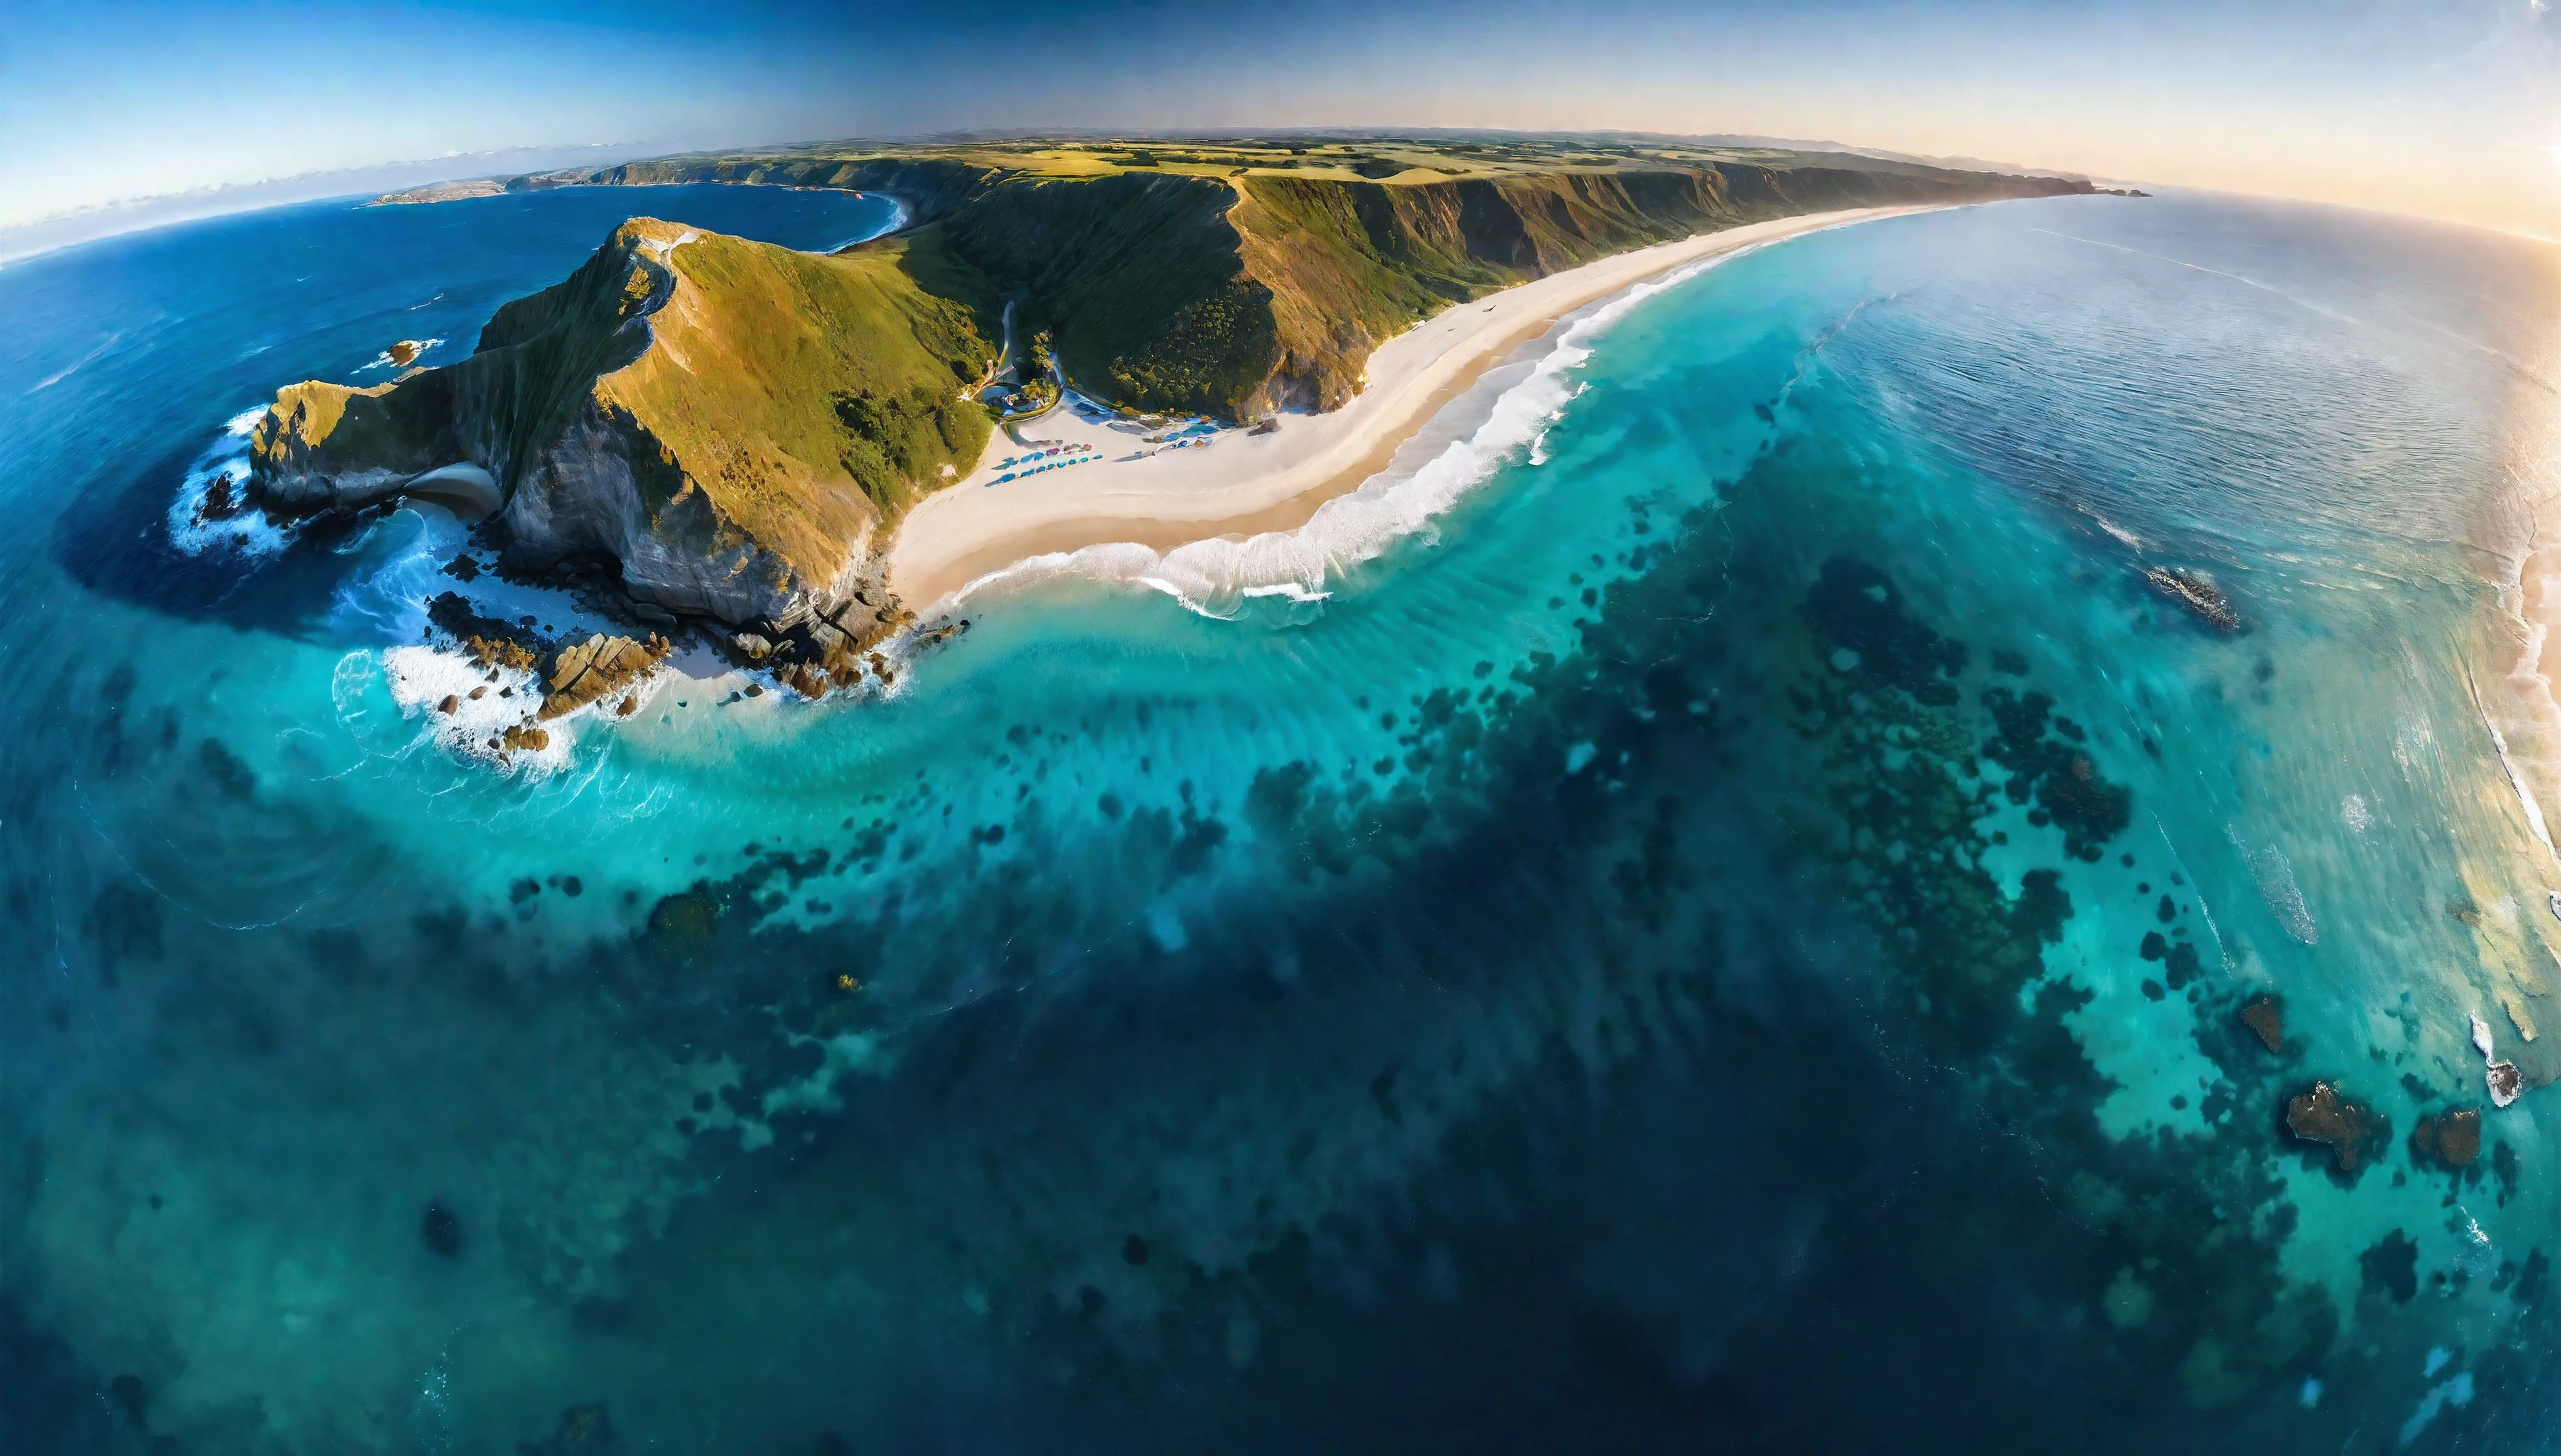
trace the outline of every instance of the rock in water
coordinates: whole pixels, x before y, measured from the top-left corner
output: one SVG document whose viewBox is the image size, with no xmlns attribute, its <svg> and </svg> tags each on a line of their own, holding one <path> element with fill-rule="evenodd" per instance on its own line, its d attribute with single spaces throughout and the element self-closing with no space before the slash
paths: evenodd
<svg viewBox="0 0 2561 1456">
<path fill-rule="evenodd" d="M 251 507 L 248 498 L 237 490 L 232 477 L 227 473 L 216 476 L 209 484 L 204 502 L 198 513 L 200 520 L 208 522 L 226 521 L 245 513 Z"/>
<path fill-rule="evenodd" d="M 613 1456 L 624 1449 L 602 1403 L 591 1403 L 572 1407 L 564 1411 L 555 1430 L 541 1442 L 519 1442 L 516 1449 L 524 1456 Z"/>
<path fill-rule="evenodd" d="M 2146 578 L 2155 588 L 2218 628 L 2227 631 L 2237 630 L 2241 624 L 2239 616 L 2207 573 L 2182 567 L 2156 567 L 2145 572 Z"/>
<path fill-rule="evenodd" d="M 529 670 L 538 662 L 543 645 L 541 637 L 518 625 L 479 615 L 465 598 L 449 590 L 427 600 L 427 607 L 430 625 L 451 635 L 470 658 L 495 678 L 495 669 Z"/>
<path fill-rule="evenodd" d="M 421 1232 L 424 1241 L 431 1252 L 446 1258 L 458 1257 L 462 1239 L 458 1217 L 439 1201 L 429 1203 L 422 1217 Z"/>
<path fill-rule="evenodd" d="M 2438 1164 L 2457 1169 L 2468 1166 L 2477 1158 L 2480 1150 L 2480 1113 L 2476 1109 L 2456 1109 L 2440 1115 L 2421 1119 L 2410 1138 L 2413 1159 L 2423 1166 Z"/>
<path fill-rule="evenodd" d="M 2244 1006 L 2240 1014 L 2241 1021 L 2253 1031 L 2271 1052 L 2283 1051 L 2282 1003 L 2274 995 L 2262 995 Z"/>
<path fill-rule="evenodd" d="M 2494 1106 L 2505 1107 L 2514 1102 L 2522 1091 L 2521 1073 L 2513 1062 L 2504 1060 L 2492 1060 L 2487 1064 L 2485 1082 Z"/>
<path fill-rule="evenodd" d="M 2330 1146 L 2339 1172 L 2354 1175 L 2371 1159 L 2368 1143 L 2379 1122 L 2368 1105 L 2345 1098 L 2336 1084 L 2322 1080 L 2290 1100 L 2285 1114 L 2289 1129 L 2299 1140 Z"/>
<path fill-rule="evenodd" d="M 2494 1106 L 2502 1108 L 2512 1104 L 2522 1092 L 2522 1074 L 2512 1061 L 2495 1058 L 2491 1029 L 2479 1015 L 2474 1014 L 2469 1017 L 2473 1043 L 2484 1059 L 2486 1088 Z"/>
<path fill-rule="evenodd" d="M 402 340 L 392 345 L 387 352 L 387 358 L 394 367 L 404 369 L 416 362 L 425 347 L 420 341 Z"/>
<path fill-rule="evenodd" d="M 623 692 L 647 676 L 671 651 L 669 643 L 653 634 L 645 644 L 625 637 L 597 634 L 559 651 L 547 672 L 545 701 L 538 717 L 550 721 Z"/>
</svg>

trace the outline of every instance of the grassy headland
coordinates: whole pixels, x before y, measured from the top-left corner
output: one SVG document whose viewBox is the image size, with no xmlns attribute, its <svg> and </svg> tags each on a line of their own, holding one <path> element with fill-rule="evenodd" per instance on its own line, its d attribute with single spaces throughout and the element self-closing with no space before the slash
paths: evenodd
<svg viewBox="0 0 2561 1456">
<path fill-rule="evenodd" d="M 618 563 L 633 594 L 664 607 L 744 621 L 790 619 L 859 587 L 867 541 L 920 495 L 978 457 L 992 428 L 987 413 L 960 394 L 991 362 L 990 320 L 968 303 L 919 285 L 919 273 L 945 283 L 962 274 L 947 261 L 917 268 L 910 243 L 826 257 L 641 219 L 626 223 L 567 281 L 498 309 L 469 359 L 364 392 L 314 381 L 284 389 L 253 439 L 257 492 L 271 515 L 295 516 L 386 499 L 408 474 L 460 458 L 488 469 L 505 495 L 509 550 L 528 566 L 602 557 Z"/>
<path fill-rule="evenodd" d="M 1595 137 L 1351 137 L 1323 134 L 1184 140 L 1082 138 L 827 147 L 678 158 L 509 179 L 495 189 L 710 182 L 854 188 L 899 196 L 918 224 L 940 224 L 939 247 L 974 271 L 973 288 L 1021 299 L 1020 324 L 1051 330 L 1070 381 L 1095 398 L 1140 409 L 1194 409 L 1235 419 L 1283 407 L 1336 408 L 1358 389 L 1363 363 L 1375 346 L 1447 305 L 1628 248 L 1748 223 L 1817 211 L 2090 191 L 2080 180 L 1967 172 L 1875 157 Z"/>
<path fill-rule="evenodd" d="M 610 562 L 636 603 L 788 636 L 811 662 L 836 663 L 900 617 L 882 566 L 887 532 L 922 495 L 971 468 L 989 438 L 990 414 L 970 397 L 989 374 L 1006 307 L 1017 341 L 1046 335 L 1069 382 L 1092 397 L 1133 410 L 1189 409 L 1237 419 L 1286 407 L 1334 410 L 1361 390 L 1372 351 L 1451 304 L 1645 245 L 1800 214 L 2091 191 L 2085 181 L 1963 172 L 1877 158 L 1575 138 L 1349 138 L 1334 135 L 1186 141 L 1090 139 L 827 147 L 660 160 L 427 189 L 385 203 L 563 187 L 714 182 L 858 189 L 895 195 L 908 210 L 902 233 L 824 257 L 635 219 L 565 282 L 499 309 L 467 361 L 363 392 L 316 382 L 287 388 L 256 435 L 255 493 L 270 513 L 287 516 L 378 504 L 418 472 L 460 462 L 486 470 L 505 500 L 501 531 L 519 563 Z"/>
</svg>

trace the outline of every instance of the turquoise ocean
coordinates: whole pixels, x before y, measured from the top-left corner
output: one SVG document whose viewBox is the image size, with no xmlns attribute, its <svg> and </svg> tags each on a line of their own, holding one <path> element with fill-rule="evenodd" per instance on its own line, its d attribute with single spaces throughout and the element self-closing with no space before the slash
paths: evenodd
<svg viewBox="0 0 2561 1456">
<path fill-rule="evenodd" d="M 884 198 L 706 186 L 574 190 L 398 209 L 316 204 L 99 242 L 0 270 L 0 1447 L 26 1453 L 2541 1450 L 2554 1446 L 2561 1176 L 2551 1118 L 2561 752 L 2531 575 L 2560 459 L 2561 256 L 2544 244 L 2370 215 L 2202 195 L 2022 201 L 1840 227 L 1734 256 L 1570 320 L 1455 404 L 1380 477 L 1291 537 L 1042 562 L 939 606 L 971 629 L 910 658 L 891 697 L 806 704 L 704 665 L 665 676 L 628 721 L 574 723 L 540 758 L 502 766 L 438 740 L 420 709 L 443 681 L 418 605 L 461 533 L 430 506 L 325 541 L 196 526 L 191 508 L 279 384 L 386 379 L 396 339 L 458 359 L 497 304 L 560 278 L 632 214 L 819 249 L 892 226 Z M 2348 1149 L 2293 1138 L 2286 1104 L 2322 1081 L 2355 1109 Z M 2478 1156 L 2449 1164 L 2432 1130 L 2476 1109 Z M 2514 1062 L 2524 1094 L 2494 1107 L 2484 1059 Z M 2240 1016 L 2265 997 L 2283 1019 L 2274 1050 Z"/>
</svg>

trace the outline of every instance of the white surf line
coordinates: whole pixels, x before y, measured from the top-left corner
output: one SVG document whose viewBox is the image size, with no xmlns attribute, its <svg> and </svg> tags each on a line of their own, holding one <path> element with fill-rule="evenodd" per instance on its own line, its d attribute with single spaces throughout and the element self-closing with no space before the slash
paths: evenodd
<svg viewBox="0 0 2561 1456">
<path fill-rule="evenodd" d="M 874 231 L 835 244 L 812 250 L 815 255 L 833 255 L 868 243 L 896 235 L 907 228 L 914 215 L 901 200 L 886 194 L 874 194 L 885 198 L 892 207 L 892 216 L 886 224 Z M 844 191 L 848 189 L 809 189 L 809 190 Z M 867 196 L 856 192 L 855 196 Z"/>
<path fill-rule="evenodd" d="M 2182 877 L 2185 887 L 2193 892 L 2198 913 L 2207 925 L 2221 967 L 2228 977 L 2240 969 L 2229 950 L 2211 911 L 2209 897 L 2204 894 L 2201 881 L 2188 865 L 2156 813 L 2149 816 L 2154 826 L 2156 836 L 2169 855 L 2175 873 Z"/>
<path fill-rule="evenodd" d="M 48 389 L 81 370 L 106 353 L 123 337 L 124 330 L 118 330 L 87 353 L 70 365 L 43 380 L 24 393 L 29 396 Z"/>
<path fill-rule="evenodd" d="M 2467 666 L 2466 681 L 2481 723 L 2490 739 L 2499 760 L 2527 818 L 2531 832 L 2553 858 L 2557 866 L 2561 866 L 2561 849 L 2556 849 L 2539 806 L 2512 760 L 2503 736 L 2491 721 L 2471 671 Z"/>
<path fill-rule="evenodd" d="M 1198 615 L 1226 621 L 1235 614 L 1211 609 L 1210 596 L 1233 588 L 1240 596 L 1285 595 L 1299 601 L 1324 599 L 1324 576 L 1381 557 L 1395 542 L 1427 531 L 1465 495 L 1492 478 L 1515 450 L 1527 449 L 1533 464 L 1544 464 L 1540 441 L 1587 386 L 1564 378 L 1589 360 L 1610 332 L 1641 305 L 1741 258 L 1817 234 L 1910 214 L 1888 213 L 1844 218 L 1664 264 L 1565 311 L 1523 349 L 1545 346 L 1524 377 L 1499 391 L 1485 419 L 1378 496 L 1362 487 L 1324 501 L 1301 526 L 1257 534 L 1238 543 L 1215 535 L 1161 550 L 1130 542 L 1108 542 L 1027 557 L 972 578 L 935 601 L 927 618 L 957 612 L 976 593 L 1064 575 L 1140 585 L 1164 593 Z M 1900 297 L 1891 293 L 1882 299 L 1862 299 L 1799 354 L 1790 390 L 1810 367 L 1811 354 L 1847 327 L 1869 303 Z M 1276 552 L 1295 565 L 1289 577 L 1247 582 L 1233 574 L 1248 558 L 1257 558 L 1268 574 Z M 1190 570 L 1218 567 L 1226 576 L 1203 591 L 1169 580 L 1168 566 Z M 1460 404 L 1453 400 L 1412 422 L 1417 429 Z M 1506 409 L 1526 401 L 1534 406 L 1525 416 Z M 1373 481 L 1399 473 L 1392 464 L 1369 477 Z M 1684 241 L 1695 243 L 1718 236 L 1705 233 Z M 1195 523 L 1215 532 L 1215 520 Z M 1069 393 L 1061 378 L 1061 404 Z"/>
</svg>

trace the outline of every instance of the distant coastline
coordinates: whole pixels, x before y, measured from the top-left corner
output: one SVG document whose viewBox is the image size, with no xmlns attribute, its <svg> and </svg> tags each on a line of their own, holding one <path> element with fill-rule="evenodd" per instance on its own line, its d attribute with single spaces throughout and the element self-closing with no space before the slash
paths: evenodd
<svg viewBox="0 0 2561 1456">
<path fill-rule="evenodd" d="M 253 439 L 246 501 L 277 523 L 361 517 L 455 463 L 497 483 L 489 533 L 511 570 L 617 591 L 627 620 L 744 647 L 805 697 L 888 682 L 896 667 L 879 649 L 973 580 L 1026 560 L 1110 544 L 1140 570 L 1152 552 L 1212 538 L 1249 539 L 1270 559 L 1245 571 L 1194 571 L 1205 590 L 1321 591 L 1328 550 L 1355 560 L 1431 520 L 1562 401 L 1506 394 L 1506 445 L 1345 503 L 1319 532 L 1283 537 L 1390 466 L 1400 446 L 1494 367 L 1570 315 L 1667 271 L 1841 223 L 2008 198 L 2089 195 L 2090 183 L 1839 158 L 1608 143 L 1435 143 L 1376 141 L 970 144 L 672 158 L 436 185 L 378 199 L 392 207 L 614 186 L 721 185 L 883 198 L 892 235 L 805 254 L 654 219 L 633 219 L 562 283 L 499 310 L 471 356 L 361 392 L 328 380 L 285 385 Z M 454 613 L 455 632 L 494 640 L 507 632 Z M 1180 553 L 1185 570 L 1220 553 Z M 516 643 L 531 658 L 561 645 Z"/>
<path fill-rule="evenodd" d="M 591 166 L 648 154 L 648 143 L 611 143 L 583 146 L 516 148 L 314 173 L 100 204 L 0 229 L 0 265 L 8 265 L 82 243 L 153 229 L 283 206 L 342 199 L 352 201 L 393 188 L 438 185 L 459 166 L 486 168 L 558 168 L 571 165 Z"/>
</svg>

